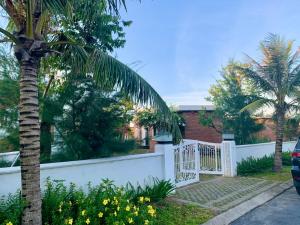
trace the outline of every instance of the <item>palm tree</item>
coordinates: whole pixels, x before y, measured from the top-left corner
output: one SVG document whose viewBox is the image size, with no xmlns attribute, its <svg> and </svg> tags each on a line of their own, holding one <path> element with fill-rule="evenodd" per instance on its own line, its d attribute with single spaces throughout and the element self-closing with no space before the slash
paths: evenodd
<svg viewBox="0 0 300 225">
<path fill-rule="evenodd" d="M 78 71 L 78 73 L 92 75 L 100 86 L 106 85 L 118 87 L 122 91 L 126 92 L 137 103 L 150 105 L 164 113 L 164 119 L 168 121 L 172 130 L 178 130 L 176 126 L 171 124 L 170 112 L 165 103 L 154 89 L 142 78 L 134 71 L 108 54 L 80 39 L 76 33 L 72 32 L 72 27 L 67 25 L 72 24 L 73 18 L 76 13 L 73 6 L 80 2 L 85 2 L 89 3 L 92 1 L 66 0 L 0 0 L 0 5 L 7 15 L 9 22 L 6 29 L 0 27 L 0 31 L 4 37 L 0 42 L 8 42 L 12 44 L 15 56 L 19 63 L 20 69 L 20 87 L 19 116 L 20 148 L 22 195 L 26 203 L 22 218 L 22 225 L 38 225 L 42 224 L 41 217 L 40 167 L 40 134 L 39 111 L 37 76 L 40 66 L 41 60 L 46 56 L 53 54 L 59 54 L 62 58 L 65 52 L 69 56 L 73 66 L 72 71 Z M 126 8 L 125 0 L 93 0 L 94 6 L 105 7 L 112 13 L 118 14 L 118 9 L 122 6 Z M 89 10 L 96 9 L 88 6 L 84 9 L 89 16 Z"/>
<path fill-rule="evenodd" d="M 276 172 L 281 171 L 282 167 L 282 153 L 283 131 L 287 113 L 295 113 L 298 109 L 299 96 L 298 94 L 300 82 L 300 71 L 299 56 L 300 50 L 298 49 L 294 54 L 292 53 L 293 41 L 286 41 L 280 36 L 273 34 L 269 34 L 267 38 L 259 45 L 263 56 L 262 60 L 258 62 L 248 56 L 250 63 L 249 67 L 237 67 L 237 69 L 249 79 L 260 91 L 260 95 L 256 96 L 256 100 L 251 103 L 242 110 L 254 110 L 261 109 L 264 107 L 272 107 L 274 110 L 276 129 L 276 139 L 274 165 L 273 170 Z"/>
</svg>

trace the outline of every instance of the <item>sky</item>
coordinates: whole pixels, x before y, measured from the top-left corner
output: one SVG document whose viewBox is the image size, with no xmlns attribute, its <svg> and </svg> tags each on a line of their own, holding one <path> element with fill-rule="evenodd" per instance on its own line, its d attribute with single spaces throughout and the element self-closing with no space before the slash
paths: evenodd
<svg viewBox="0 0 300 225">
<path fill-rule="evenodd" d="M 300 0 L 294 0 L 141 0 L 127 0 L 127 12 L 120 13 L 124 20 L 133 20 L 132 25 L 126 29 L 126 46 L 115 53 L 119 60 L 129 65 L 151 84 L 167 103 L 173 105 L 186 105 L 209 104 L 205 99 L 208 95 L 208 89 L 219 78 L 219 71 L 227 64 L 230 59 L 246 61 L 245 54 L 260 60 L 259 43 L 270 33 L 279 34 L 289 40 L 295 40 L 295 47 L 300 46 Z"/>
</svg>

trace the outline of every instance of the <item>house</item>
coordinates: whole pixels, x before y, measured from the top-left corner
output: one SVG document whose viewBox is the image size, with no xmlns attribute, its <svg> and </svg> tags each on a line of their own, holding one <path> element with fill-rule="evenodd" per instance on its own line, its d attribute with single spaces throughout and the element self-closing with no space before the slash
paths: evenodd
<svg viewBox="0 0 300 225">
<path fill-rule="evenodd" d="M 222 140 L 222 133 L 211 127 L 204 126 L 199 123 L 199 112 L 204 110 L 205 114 L 210 114 L 214 112 L 215 108 L 213 105 L 179 105 L 174 108 L 177 113 L 183 118 L 185 122 L 184 126 L 182 130 L 182 135 L 184 139 L 189 139 L 198 140 L 216 143 L 220 143 Z M 148 128 L 140 127 L 132 122 L 130 126 L 133 133 L 134 138 L 139 141 L 141 146 L 145 148 L 153 149 L 153 139 L 155 135 L 155 130 L 152 128 Z M 275 125 L 273 119 L 270 117 L 255 117 L 256 121 L 264 125 L 264 129 L 258 132 L 257 135 L 262 141 L 275 141 Z M 214 120 L 215 125 L 221 122 L 215 121 Z"/>
<path fill-rule="evenodd" d="M 184 139 L 189 139 L 200 140 L 210 142 L 220 143 L 222 139 L 221 137 L 222 135 L 212 128 L 203 126 L 204 125 L 199 124 L 199 111 L 202 110 L 206 111 L 206 113 L 212 113 L 215 107 L 211 105 L 180 105 L 175 108 L 179 115 L 180 115 L 184 118 L 185 122 L 185 126 L 183 127 L 182 134 Z M 153 139 L 155 135 L 155 129 L 151 128 L 140 127 L 138 124 L 131 122 L 130 126 L 133 136 L 139 143 L 143 147 L 152 149 L 154 144 Z"/>
<path fill-rule="evenodd" d="M 206 115 L 212 113 L 215 109 L 216 108 L 212 105 L 180 105 L 176 107 L 176 109 L 177 113 L 183 117 L 185 121 L 185 126 L 183 132 L 183 138 L 187 139 L 191 139 L 205 141 L 209 142 L 220 143 L 222 140 L 222 134 L 218 132 L 213 128 L 204 126 L 199 123 L 199 111 L 205 111 Z"/>
</svg>

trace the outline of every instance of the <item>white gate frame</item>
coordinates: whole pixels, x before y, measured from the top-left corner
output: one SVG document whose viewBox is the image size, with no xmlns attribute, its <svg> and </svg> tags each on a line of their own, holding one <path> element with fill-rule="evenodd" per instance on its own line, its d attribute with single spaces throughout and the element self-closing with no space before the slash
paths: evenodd
<svg viewBox="0 0 300 225">
<path fill-rule="evenodd" d="M 200 166 L 198 172 L 201 174 L 210 174 L 223 175 L 224 173 L 224 155 L 222 145 L 221 143 L 213 143 L 201 141 L 198 141 L 199 160 L 199 164 Z M 209 158 L 203 159 L 203 157 L 205 153 L 209 155 L 207 156 L 212 158 L 211 159 Z M 206 149 L 203 151 L 204 150 L 200 148 L 200 145 L 204 145 Z M 206 148 L 211 147 L 208 149 Z M 207 165 L 210 164 L 212 165 Z"/>
<path fill-rule="evenodd" d="M 177 187 L 183 186 L 186 185 L 197 182 L 199 180 L 198 165 L 199 160 L 197 160 L 198 147 L 198 143 L 194 141 L 186 141 L 188 142 L 183 142 L 178 145 L 174 146 L 174 165 L 175 183 Z"/>
<path fill-rule="evenodd" d="M 194 183 L 199 181 L 199 174 L 216 174 L 226 176 L 236 176 L 236 156 L 235 141 L 224 141 L 221 143 L 213 143 L 194 140 L 189 140 L 185 139 L 179 144 L 174 146 L 172 143 L 172 136 L 168 135 L 164 135 L 156 139 L 157 143 L 155 146 L 155 152 L 160 152 L 164 153 L 164 168 L 165 180 L 169 180 L 178 187 Z M 202 161 L 204 155 L 208 155 L 206 161 Z M 201 149 L 201 145 L 207 146 L 203 149 Z"/>
</svg>

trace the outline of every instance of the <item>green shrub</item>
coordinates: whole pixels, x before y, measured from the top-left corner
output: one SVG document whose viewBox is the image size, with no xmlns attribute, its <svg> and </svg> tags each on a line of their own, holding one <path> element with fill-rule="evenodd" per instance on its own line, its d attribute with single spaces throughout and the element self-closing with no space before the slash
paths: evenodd
<svg viewBox="0 0 300 225">
<path fill-rule="evenodd" d="M 272 168 L 273 164 L 273 157 L 269 156 L 264 156 L 264 157 L 257 159 L 250 157 L 245 160 L 243 160 L 237 164 L 237 171 L 238 175 L 244 175 L 261 172 L 270 168 Z"/>
<path fill-rule="evenodd" d="M 53 182 L 48 180 L 42 196 L 42 220 L 44 225 L 60 225 L 71 224 L 75 225 L 98 224 L 120 225 L 124 224 L 155 224 L 156 216 L 156 209 L 151 202 L 160 200 L 169 194 L 173 187 L 169 182 L 164 182 L 156 179 L 152 186 L 146 185 L 144 189 L 143 187 L 134 188 L 130 186 L 130 190 L 124 187 L 119 188 L 114 185 L 112 181 L 104 180 L 100 185 L 93 187 L 90 184 L 87 192 L 85 192 L 71 183 L 68 187 L 61 181 L 57 181 Z M 14 195 L 10 195 L 7 199 L 0 199 L 0 224 L 5 224 L 21 225 L 21 216 L 24 204 L 21 200 L 20 193 Z M 153 196 L 152 200 L 147 194 Z"/>
<path fill-rule="evenodd" d="M 110 151 L 112 153 L 127 153 L 132 150 L 136 148 L 136 141 L 134 139 L 130 139 L 128 140 L 117 140 L 108 144 L 107 147 Z"/>
<path fill-rule="evenodd" d="M 290 166 L 292 165 L 291 158 L 291 152 L 283 152 L 282 155 L 282 160 L 283 166 Z"/>
<path fill-rule="evenodd" d="M 5 160 L 0 160 L 0 168 L 5 167 L 10 167 L 11 166 L 11 162 L 9 162 Z"/>
<path fill-rule="evenodd" d="M 22 202 L 21 193 L 19 192 L 13 195 L 10 195 L 7 197 L 5 199 L 3 195 L 1 199 L 0 200 L 0 224 L 9 224 L 9 222 L 14 225 L 17 224 L 21 224 L 21 217 L 23 209 L 25 205 L 23 201 Z"/>
<path fill-rule="evenodd" d="M 51 162 L 61 162 L 87 159 L 98 158 L 106 157 L 110 157 L 115 153 L 120 154 L 125 153 L 123 154 L 128 154 L 131 150 L 136 149 L 136 141 L 133 139 L 125 140 L 121 140 L 117 138 L 117 139 L 107 143 L 101 147 L 98 151 L 93 152 L 93 154 L 86 154 L 83 150 L 81 154 L 81 157 L 79 157 L 67 148 L 60 148 L 60 150 L 51 155 Z M 42 163 L 46 163 L 48 162 L 42 161 Z"/>
<path fill-rule="evenodd" d="M 175 190 L 176 186 L 169 181 L 161 180 L 154 178 L 151 184 L 146 184 L 143 188 L 140 184 L 135 188 L 130 182 L 126 187 L 126 191 L 129 195 L 131 199 L 132 199 L 136 202 L 141 196 L 146 196 L 150 197 L 151 201 L 154 202 L 158 202 L 164 199 L 172 193 Z"/>
<path fill-rule="evenodd" d="M 270 155 L 272 156 L 265 156 L 261 158 L 256 159 L 252 157 L 250 157 L 245 160 L 243 160 L 237 164 L 237 171 L 238 175 L 244 175 L 262 172 L 268 170 L 272 169 L 274 161 L 274 155 Z M 283 166 L 291 166 L 291 152 L 283 152 L 282 155 L 282 162 Z"/>
</svg>

